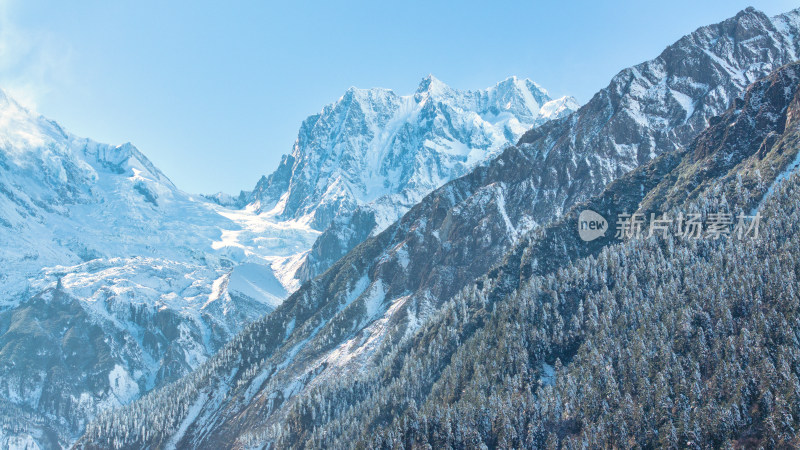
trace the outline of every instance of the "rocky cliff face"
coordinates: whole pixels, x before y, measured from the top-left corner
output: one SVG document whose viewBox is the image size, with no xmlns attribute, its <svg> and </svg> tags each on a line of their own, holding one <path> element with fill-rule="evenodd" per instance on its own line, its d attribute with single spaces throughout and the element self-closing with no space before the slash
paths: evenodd
<svg viewBox="0 0 800 450">
<path fill-rule="evenodd" d="M 525 237 L 495 270 L 461 292 L 413 337 L 376 351 L 385 355 L 379 367 L 348 380 L 329 382 L 293 405 L 275 445 L 387 448 L 453 445 L 501 447 L 639 446 L 646 447 L 697 445 L 795 446 L 798 420 L 788 413 L 797 402 L 797 369 L 786 363 L 797 355 L 794 319 L 798 305 L 798 196 L 800 185 L 800 130 L 796 118 L 800 97 L 800 72 L 794 63 L 749 86 L 744 97 L 719 117 L 688 146 L 665 154 L 614 181 L 601 194 L 578 206 L 556 223 Z M 603 212 L 656 212 L 674 218 L 680 213 L 699 213 L 707 225 L 713 213 L 761 214 L 760 232 L 756 235 L 685 238 L 674 225 L 668 233 L 622 241 L 611 236 L 576 246 L 578 213 L 585 208 Z M 782 392 L 776 407 L 760 407 L 773 391 Z M 784 417 L 780 426 L 771 425 L 776 417 Z M 346 413 L 333 413 L 346 403 Z"/>
<path fill-rule="evenodd" d="M 552 100 L 544 89 L 533 82 L 512 77 L 484 91 L 461 91 L 451 88 L 432 76 L 423 79 L 414 95 L 401 96 L 388 89 L 349 89 L 340 99 L 304 121 L 291 154 L 284 157 L 278 169 L 271 176 L 262 178 L 247 199 L 263 212 L 277 208 L 279 218 L 302 219 L 322 231 L 340 211 L 371 203 L 380 204 L 381 200 L 397 202 L 399 207 L 407 210 L 429 192 L 490 158 L 531 128 L 548 120 L 566 115 L 578 107 L 571 98 Z M 380 211 L 387 217 L 378 217 L 382 229 L 394 221 L 395 211 Z"/>
<path fill-rule="evenodd" d="M 290 274 L 300 281 L 304 281 L 323 271 L 353 247 L 371 235 L 387 227 L 431 191 L 497 155 L 503 148 L 513 143 L 525 132 L 551 119 L 563 117 L 579 107 L 574 99 L 568 97 L 552 100 L 545 90 L 532 81 L 512 77 L 482 91 L 462 91 L 451 88 L 432 76 L 423 79 L 414 95 L 400 96 L 387 89 L 350 89 L 337 101 L 303 123 L 292 153 L 284 157 L 278 169 L 271 176 L 262 178 L 246 200 L 259 211 L 271 211 L 282 220 L 296 220 L 324 232 L 295 274 Z"/>
<path fill-rule="evenodd" d="M 534 229 L 557 220 L 574 205 L 600 193 L 608 183 L 652 160 L 670 165 L 659 157 L 686 146 L 717 115 L 742 96 L 748 84 L 797 58 L 799 11 L 771 18 L 751 8 L 719 24 L 702 28 L 669 47 L 658 58 L 621 72 L 584 107 L 566 118 L 549 122 L 522 137 L 518 145 L 504 150 L 497 158 L 429 194 L 390 227 L 356 247 L 324 273 L 302 287 L 270 315 L 252 324 L 217 355 L 189 377 L 115 415 L 104 416 L 81 443 L 86 447 L 103 446 L 115 440 L 131 445 L 172 443 L 182 445 L 251 444 L 282 441 L 291 410 L 301 395 L 312 394 L 334 380 L 364 369 L 383 367 L 385 351 L 423 327 L 442 304 L 504 260 L 519 238 Z M 501 294 L 516 287 L 513 273 L 494 286 Z M 668 172 L 666 168 L 653 171 L 654 176 Z M 147 433 L 136 432 L 144 423 Z"/>
</svg>

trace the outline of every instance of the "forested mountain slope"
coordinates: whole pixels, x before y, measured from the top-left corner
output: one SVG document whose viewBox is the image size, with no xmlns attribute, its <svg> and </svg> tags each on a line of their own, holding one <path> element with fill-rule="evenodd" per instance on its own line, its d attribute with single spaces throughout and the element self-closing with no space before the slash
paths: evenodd
<svg viewBox="0 0 800 450">
<path fill-rule="evenodd" d="M 360 381 L 356 375 L 400 371 L 405 352 L 393 352 L 420 328 L 422 335 L 442 331 L 455 344 L 465 341 L 455 330 L 434 326 L 438 311 L 461 289 L 495 291 L 497 300 L 505 298 L 525 280 L 519 273 L 531 264 L 517 264 L 516 272 L 502 271 L 489 276 L 497 281 L 470 288 L 476 278 L 516 254 L 531 262 L 537 255 L 524 249 L 505 256 L 527 229 L 555 220 L 573 205 L 601 192 L 606 183 L 652 158 L 664 168 L 642 167 L 657 174 L 670 173 L 669 157 L 680 165 L 682 156 L 655 157 L 687 146 L 713 115 L 721 113 L 740 96 L 748 83 L 795 59 L 797 11 L 771 19 L 752 9 L 720 24 L 702 28 L 665 51 L 658 59 L 622 72 L 586 105 L 568 118 L 547 123 L 490 163 L 434 192 L 385 231 L 357 247 L 324 274 L 308 283 L 267 317 L 249 326 L 215 357 L 190 376 L 112 415 L 104 416 L 91 427 L 79 446 L 189 445 L 194 446 L 245 445 L 269 442 L 297 444 L 316 441 L 314 427 L 321 428 L 350 407 L 355 414 L 378 411 L 378 406 L 356 407 L 377 385 L 382 391 L 387 383 Z M 406 408 L 394 400 L 425 393 L 423 388 L 396 391 L 389 408 L 381 411 L 377 426 L 401 414 Z M 447 353 L 425 344 L 425 355 L 435 367 L 447 363 Z M 684 86 L 692 95 L 691 102 L 670 102 Z M 320 438 L 326 441 L 354 436 L 339 429 Z M 318 409 L 303 409 L 317 396 L 324 405 Z M 331 424 L 363 427 L 369 420 Z M 631 181 L 626 182 L 642 195 L 651 192 Z M 766 184 L 775 173 L 764 173 L 758 182 Z M 347 384 L 336 392 L 336 380 L 344 379 Z M 435 370 L 424 374 L 435 380 Z M 716 164 L 724 174 L 726 164 Z"/>
<path fill-rule="evenodd" d="M 409 340 L 384 348 L 389 355 L 375 371 L 314 389 L 294 409 L 278 444 L 314 447 L 325 445 L 348 447 L 361 438 L 364 448 L 407 446 L 510 447 L 590 446 L 720 446 L 727 442 L 740 445 L 797 446 L 795 410 L 798 404 L 797 330 L 799 258 L 797 236 L 800 207 L 800 94 L 800 67 L 795 64 L 779 71 L 749 89 L 744 101 L 724 114 L 687 149 L 668 154 L 611 184 L 603 194 L 577 207 L 565 220 L 529 237 L 499 268 L 459 294 Z M 577 234 L 577 211 L 620 202 L 619 211 L 646 212 L 655 199 L 657 217 L 696 213 L 704 217 L 721 212 L 762 216 L 758 235 L 732 232 L 729 237 L 709 238 L 705 229 L 700 239 L 684 238 L 674 222 L 670 231 L 624 242 L 612 237 L 593 248 L 585 242 L 584 259 L 555 258 L 547 270 L 537 263 L 551 256 L 555 235 L 564 241 Z M 661 180 L 642 191 L 633 188 L 651 177 Z M 691 198 L 677 201 L 666 192 L 685 197 L 691 191 Z M 686 190 L 686 180 L 692 180 L 697 188 Z M 696 167 L 708 171 L 698 178 Z"/>
</svg>

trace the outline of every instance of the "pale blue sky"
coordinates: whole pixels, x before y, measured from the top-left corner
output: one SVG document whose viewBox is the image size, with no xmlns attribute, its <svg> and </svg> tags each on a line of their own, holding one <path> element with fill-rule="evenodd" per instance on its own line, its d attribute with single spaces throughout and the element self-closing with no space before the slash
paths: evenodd
<svg viewBox="0 0 800 450">
<path fill-rule="evenodd" d="M 273 171 L 281 155 L 290 151 L 301 121 L 336 99 L 350 86 L 391 88 L 401 94 L 412 93 L 422 77 L 430 73 L 453 87 L 469 89 L 485 88 L 511 75 L 532 78 L 556 96 L 570 94 L 585 102 L 620 70 L 658 55 L 664 47 L 700 26 L 720 21 L 751 5 L 772 15 L 800 6 L 797 1 L 679 0 L 666 1 L 494 2 L 396 2 L 371 1 L 342 3 L 294 1 L 286 3 L 177 1 L 80 1 L 0 0 L 0 86 L 77 135 L 115 144 L 132 141 L 181 188 L 190 192 L 212 193 L 221 190 L 232 193 L 252 188 L 260 176 Z"/>
</svg>

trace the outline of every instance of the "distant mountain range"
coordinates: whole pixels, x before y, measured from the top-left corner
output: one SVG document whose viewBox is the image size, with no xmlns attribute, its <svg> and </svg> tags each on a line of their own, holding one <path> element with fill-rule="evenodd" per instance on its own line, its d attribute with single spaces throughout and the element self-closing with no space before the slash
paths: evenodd
<svg viewBox="0 0 800 450">
<path fill-rule="evenodd" d="M 25 109 L 3 93 L 0 99 L 0 261 L 6 269 L 0 275 L 0 406 L 4 420 L 0 432 L 0 448 L 32 442 L 44 448 L 70 444 L 99 411 L 127 404 L 145 393 L 193 371 L 248 323 L 274 310 L 301 282 L 294 276 L 317 239 L 335 217 L 341 224 L 358 206 L 380 215 L 389 224 L 418 198 L 491 158 L 529 129 L 578 107 L 570 97 L 552 101 L 544 90 L 530 81 L 511 78 L 485 91 L 458 91 L 429 76 L 414 95 L 401 97 L 386 89 L 348 90 L 343 98 L 304 122 L 294 151 L 271 177 L 263 179 L 252 192 L 235 199 L 221 195 L 206 197 L 183 193 L 133 145 L 112 146 L 77 137 L 64 131 L 58 124 Z M 287 185 L 285 196 L 269 197 L 280 182 Z M 358 232 L 368 236 L 378 225 L 374 223 Z M 316 193 L 300 198 L 302 192 Z"/>
<path fill-rule="evenodd" d="M 792 446 L 793 409 L 798 397 L 790 336 L 775 314 L 790 314 L 797 296 L 791 288 L 777 289 L 767 277 L 768 263 L 789 271 L 788 286 L 796 286 L 796 251 L 782 243 L 793 238 L 792 226 L 771 225 L 764 248 L 731 243 L 689 244 L 655 240 L 620 244 L 609 237 L 587 244 L 578 240 L 575 217 L 585 207 L 602 213 L 672 211 L 683 206 L 707 215 L 711 207 L 796 216 L 791 188 L 797 183 L 797 66 L 792 64 L 800 53 L 800 9 L 771 18 L 749 7 L 734 17 L 684 36 L 655 59 L 624 70 L 578 111 L 535 127 L 491 159 L 421 198 L 399 219 L 386 227 L 373 204 L 385 192 L 370 182 L 374 167 L 366 157 L 357 184 L 340 174 L 315 186 L 293 196 L 288 169 L 244 200 L 319 228 L 334 225 L 314 244 L 320 255 L 306 260 L 308 281 L 269 314 L 253 322 L 191 374 L 127 406 L 101 415 L 78 443 L 78 448 L 132 447 L 243 447 L 546 446 L 721 446 L 726 443 Z M 349 230 L 337 240 L 360 235 L 366 239 L 329 266 L 319 240 L 336 229 Z M 751 367 L 731 356 L 739 351 L 732 339 L 749 339 L 740 324 L 754 327 L 758 348 L 774 349 Z M 366 212 L 340 221 L 319 206 L 322 199 Z M 754 374 L 753 367 L 763 368 L 761 385 L 742 374 Z M 662 377 L 669 357 L 684 362 Z M 771 383 L 781 387 L 784 398 L 763 390 Z M 756 266 L 740 262 L 745 254 L 761 259 Z M 763 284 L 748 281 L 746 273 L 755 271 Z M 289 156 L 281 167 L 303 167 Z M 786 307 L 776 300 L 787 292 L 791 301 Z M 694 309 L 681 311 L 683 299 Z M 726 267 L 737 277 L 726 280 Z"/>
</svg>

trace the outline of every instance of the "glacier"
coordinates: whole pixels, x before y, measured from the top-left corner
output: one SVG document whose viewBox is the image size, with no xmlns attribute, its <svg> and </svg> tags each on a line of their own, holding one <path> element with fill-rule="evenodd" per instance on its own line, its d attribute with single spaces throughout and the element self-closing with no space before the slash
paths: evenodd
<svg viewBox="0 0 800 450">
<path fill-rule="evenodd" d="M 261 179 L 255 190 L 236 197 L 192 195 L 179 189 L 132 144 L 108 145 L 70 134 L 55 122 L 30 111 L 0 90 L 0 261 L 6 269 L 0 273 L 0 406 L 9 421 L 0 428 L 0 446 L 29 441 L 43 448 L 67 446 L 98 412 L 127 404 L 152 389 L 176 379 L 203 363 L 248 323 L 274 310 L 303 281 L 298 275 L 314 245 L 336 217 L 341 224 L 355 207 L 367 208 L 377 219 L 367 235 L 385 227 L 430 191 L 492 157 L 532 127 L 578 108 L 574 98 L 550 99 L 545 90 L 530 81 L 513 77 L 483 91 L 458 91 L 431 76 L 424 79 L 415 95 L 399 96 L 386 89 L 351 89 L 339 100 L 305 121 L 292 151 L 273 175 Z M 285 178 L 287 161 L 298 161 Z M 283 182 L 287 191 L 272 196 Z"/>
</svg>

